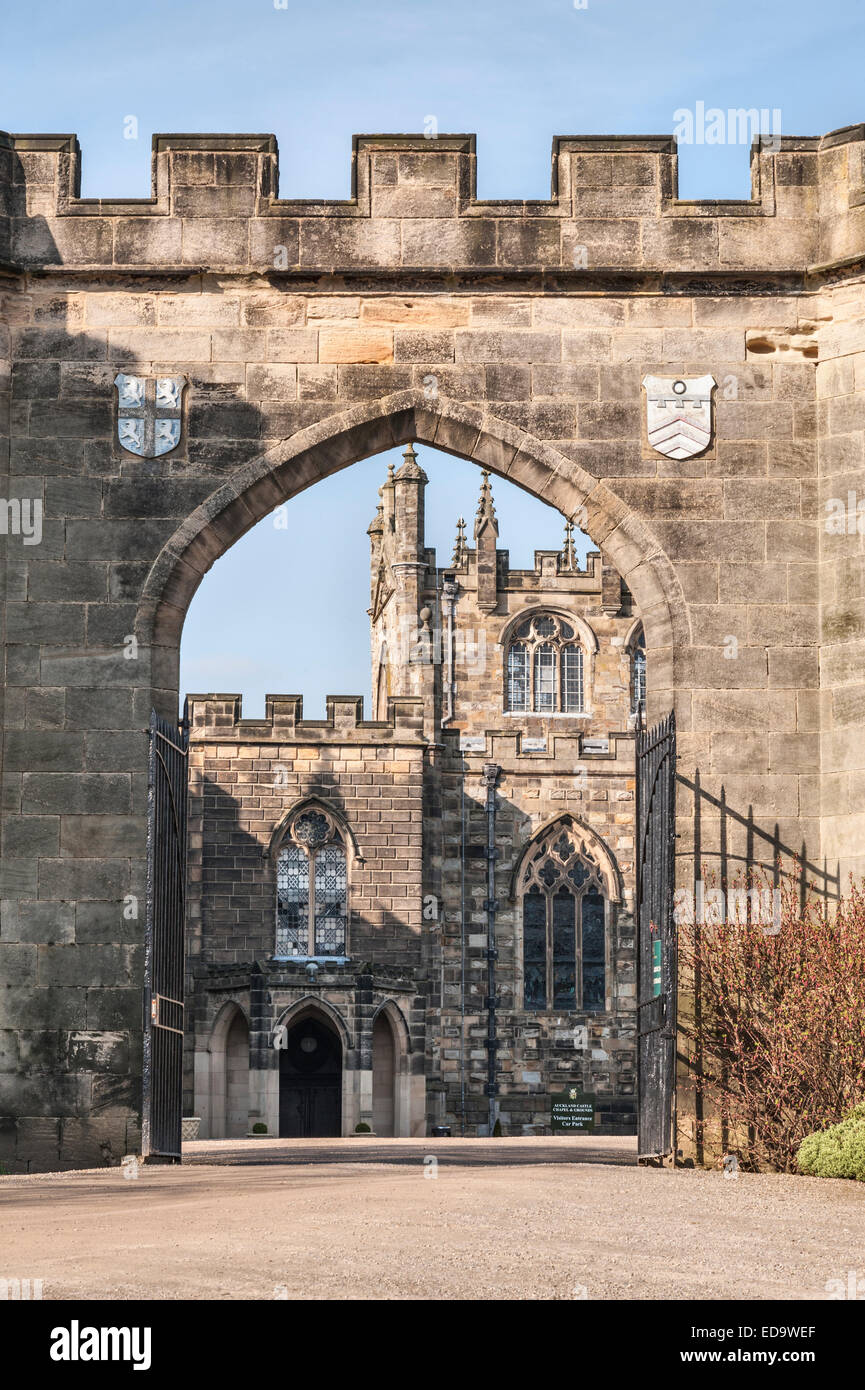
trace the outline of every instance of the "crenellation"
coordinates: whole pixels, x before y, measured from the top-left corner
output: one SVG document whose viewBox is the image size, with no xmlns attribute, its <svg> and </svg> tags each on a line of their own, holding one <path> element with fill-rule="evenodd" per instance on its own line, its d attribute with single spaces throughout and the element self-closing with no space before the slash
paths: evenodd
<svg viewBox="0 0 865 1390">
<path fill-rule="evenodd" d="M 751 149 L 752 197 L 744 200 L 683 200 L 678 197 L 676 143 L 671 137 L 557 137 L 553 142 L 551 200 L 478 200 L 474 136 L 354 136 L 349 198 L 338 200 L 280 198 L 278 155 L 274 136 L 154 135 L 151 197 L 119 200 L 80 197 L 80 150 L 75 136 L 2 135 L 0 174 L 12 191 L 9 250 L 15 263 L 163 267 L 246 267 L 291 273 L 303 269 L 393 267 L 660 268 L 674 263 L 681 270 L 803 269 L 863 254 L 863 128 L 854 126 L 821 138 L 758 137 Z M 45 224 L 39 235 L 27 220 Z"/>
</svg>

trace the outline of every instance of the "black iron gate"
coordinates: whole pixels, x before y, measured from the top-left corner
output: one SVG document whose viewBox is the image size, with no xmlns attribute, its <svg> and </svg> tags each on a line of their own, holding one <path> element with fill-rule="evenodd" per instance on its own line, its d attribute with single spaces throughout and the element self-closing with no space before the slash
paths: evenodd
<svg viewBox="0 0 865 1390">
<path fill-rule="evenodd" d="M 145 1016 L 143 1084 L 142 1156 L 149 1161 L 179 1161 L 181 1156 L 184 937 L 186 872 L 186 823 L 189 733 L 185 707 L 181 725 L 151 713 L 149 764 L 145 960 Z"/>
<path fill-rule="evenodd" d="M 673 912 L 675 844 L 676 715 L 672 712 L 651 730 L 645 729 L 641 713 L 636 735 L 637 831 L 636 877 L 638 938 L 638 1151 L 641 1161 L 659 1161 L 671 1155 L 675 1141 L 675 1103 L 677 952 Z"/>
</svg>

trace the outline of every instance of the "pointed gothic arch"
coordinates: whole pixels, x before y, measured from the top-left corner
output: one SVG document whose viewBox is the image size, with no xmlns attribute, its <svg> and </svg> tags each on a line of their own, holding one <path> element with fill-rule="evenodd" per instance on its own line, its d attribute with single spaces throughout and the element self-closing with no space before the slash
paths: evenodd
<svg viewBox="0 0 865 1390">
<path fill-rule="evenodd" d="M 249 1105 L 249 1019 L 245 1010 L 236 1000 L 227 1000 L 218 1008 L 204 1049 L 197 1050 L 195 1056 L 195 1081 L 196 1111 L 201 1117 L 201 1138 L 243 1137 L 247 1133 Z"/>
<path fill-rule="evenodd" d="M 613 940 L 621 892 L 617 864 L 601 837 L 568 813 L 552 818 L 534 834 L 520 856 L 511 881 L 511 895 L 518 904 L 516 938 L 514 994 L 524 1010 L 582 1016 L 603 1014 L 613 1006 Z"/>
<path fill-rule="evenodd" d="M 560 827 L 575 837 L 579 851 L 584 852 L 587 858 L 597 864 L 606 895 L 610 902 L 617 905 L 622 902 L 623 879 L 616 858 L 602 837 L 582 820 L 568 813 L 560 813 L 549 818 L 535 830 L 517 859 L 510 879 L 509 896 L 514 902 L 519 894 L 520 879 L 526 863 L 539 844 L 545 841 L 553 831 Z"/>
<path fill-rule="evenodd" d="M 581 614 L 571 611 L 564 605 L 532 603 L 509 618 L 501 631 L 498 639 L 501 646 L 505 648 L 518 627 L 528 620 L 548 613 L 566 619 L 575 629 L 587 653 L 597 653 L 599 644 L 597 637 L 592 626 Z"/>
<path fill-rule="evenodd" d="M 390 1133 L 392 1137 L 409 1137 L 413 1134 L 411 1057 L 413 1051 L 410 1032 L 402 1011 L 395 1000 L 387 998 L 377 1007 L 371 1023 L 372 1099 L 374 1126 L 377 1133 Z M 387 1047 L 381 1034 L 382 1025 L 388 1029 L 390 1045 L 390 1059 L 386 1057 Z M 383 1118 L 385 1122 L 380 1130 Z"/>
<path fill-rule="evenodd" d="M 430 400 L 422 390 L 405 390 L 333 415 L 286 439 L 243 466 L 199 505 L 165 542 L 147 577 L 136 616 L 135 632 L 141 646 L 152 651 L 153 703 L 172 717 L 176 708 L 180 639 L 187 609 L 204 575 L 229 547 L 276 507 L 323 478 L 362 459 L 413 440 L 478 463 L 573 518 L 579 512 L 580 525 L 605 552 L 626 583 L 641 613 L 655 671 L 666 673 L 653 683 L 653 701 L 665 709 L 672 703 L 672 653 L 691 644 L 689 614 L 675 569 L 649 528 L 611 489 L 549 444 L 487 412 L 440 395 Z"/>
<path fill-rule="evenodd" d="M 351 855 L 352 860 L 362 864 L 365 860 L 353 830 L 343 812 L 325 797 L 314 793 L 310 793 L 294 802 L 280 817 L 273 827 L 267 845 L 262 852 L 264 858 L 275 859 L 281 844 L 293 820 L 303 812 L 319 810 L 330 818 L 337 824 Z"/>
<path fill-rule="evenodd" d="M 335 1029 L 342 1045 L 344 1058 L 349 1051 L 353 1050 L 354 1045 L 347 1025 L 341 1014 L 325 999 L 317 995 L 308 994 L 288 1005 L 274 1019 L 274 1031 L 281 1026 L 290 1029 L 305 1016 L 310 1013 L 323 1015 L 326 1022 Z"/>
</svg>

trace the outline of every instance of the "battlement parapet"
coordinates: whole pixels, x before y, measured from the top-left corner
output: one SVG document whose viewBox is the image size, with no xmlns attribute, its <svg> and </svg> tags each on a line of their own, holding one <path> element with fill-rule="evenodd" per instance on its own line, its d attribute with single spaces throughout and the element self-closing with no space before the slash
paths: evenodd
<svg viewBox="0 0 865 1390">
<path fill-rule="evenodd" d="M 533 569 L 511 569 L 509 562 L 509 551 L 505 548 L 497 548 L 497 587 L 502 590 L 544 587 L 548 581 L 555 581 L 555 587 L 569 592 L 580 593 L 602 592 L 602 567 L 601 553 L 593 550 L 587 554 L 585 567 L 570 566 L 561 550 L 535 550 Z M 477 549 L 466 545 L 463 562 L 442 567 L 437 571 L 440 575 L 453 574 L 458 578 L 475 576 L 477 566 Z"/>
<path fill-rule="evenodd" d="M 424 744 L 422 700 L 414 697 L 392 697 L 388 703 L 388 717 L 384 720 L 364 720 L 363 715 L 363 696 L 327 696 L 326 701 L 327 714 L 324 720 L 303 719 L 303 699 L 301 695 L 267 695 L 265 701 L 265 716 L 261 719 L 244 719 L 242 712 L 242 694 L 189 694 L 188 707 L 191 743 L 216 741 L 235 742 L 299 741 L 303 742 L 356 743 L 392 742 Z"/>
<path fill-rule="evenodd" d="M 0 135 L 0 181 L 7 189 L 0 241 L 0 260 L 13 269 L 65 268 L 187 275 L 208 271 L 257 273 L 311 281 L 322 275 L 420 274 L 503 271 L 552 274 L 565 287 L 613 270 L 624 274 L 782 272 L 797 276 L 865 255 L 865 126 L 855 125 L 819 138 L 761 135 L 751 144 L 751 198 L 687 200 L 678 197 L 677 142 L 672 136 L 564 136 L 553 139 L 550 199 L 478 199 L 474 135 L 357 135 L 352 143 L 350 196 L 345 200 L 281 198 L 278 150 L 274 135 L 177 134 L 153 136 L 151 197 L 124 199 L 80 198 L 81 151 L 75 135 Z"/>
</svg>

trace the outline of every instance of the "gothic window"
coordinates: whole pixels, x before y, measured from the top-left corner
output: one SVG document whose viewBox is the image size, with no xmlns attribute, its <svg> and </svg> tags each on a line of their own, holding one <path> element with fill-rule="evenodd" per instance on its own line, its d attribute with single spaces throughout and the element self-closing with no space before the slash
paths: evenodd
<svg viewBox="0 0 865 1390">
<path fill-rule="evenodd" d="M 529 707 L 530 684 L 528 660 L 529 654 L 528 648 L 524 642 L 513 642 L 508 649 L 508 663 L 507 708 L 514 711 L 527 711 Z"/>
<path fill-rule="evenodd" d="M 583 713 L 585 708 L 584 673 L 584 653 L 572 626 L 556 615 L 540 614 L 529 618 L 515 629 L 507 650 L 506 709 L 511 712 L 551 714 L 556 713 Z"/>
<path fill-rule="evenodd" d="M 347 865 L 344 839 L 332 818 L 316 808 L 305 808 L 292 819 L 277 857 L 277 903 L 276 958 L 305 958 L 311 956 L 344 956 L 346 951 L 347 925 Z"/>
<path fill-rule="evenodd" d="M 568 826 L 559 823 L 533 848 L 521 872 L 520 891 L 522 895 L 524 1003 L 526 1010 L 604 1011 L 606 991 L 606 907 L 599 867 Z"/>
<path fill-rule="evenodd" d="M 631 712 L 636 713 L 641 706 L 645 709 L 646 691 L 646 663 L 645 636 L 641 626 L 638 635 L 631 646 Z"/>
</svg>

